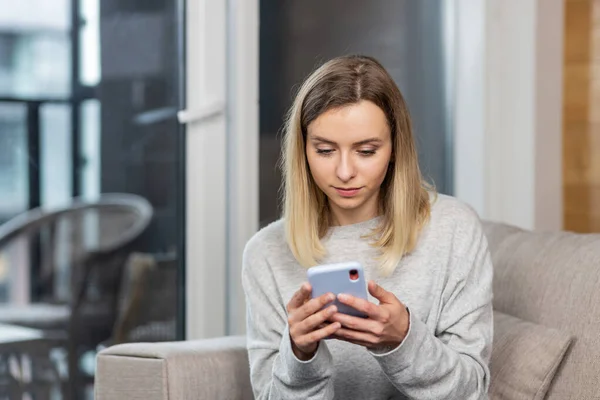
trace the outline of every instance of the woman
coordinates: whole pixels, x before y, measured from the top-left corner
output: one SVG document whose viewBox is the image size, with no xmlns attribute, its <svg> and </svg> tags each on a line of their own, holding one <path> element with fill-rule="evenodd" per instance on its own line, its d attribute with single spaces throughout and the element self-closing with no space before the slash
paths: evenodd
<svg viewBox="0 0 600 400">
<path fill-rule="evenodd" d="M 487 399 L 492 333 L 492 265 L 479 218 L 469 207 L 451 197 L 431 193 L 421 177 L 409 115 L 403 97 L 390 76 L 376 60 L 359 55 L 332 59 L 314 72 L 299 90 L 286 122 L 283 156 L 284 184 L 284 217 L 259 231 L 246 245 L 242 276 L 247 305 L 247 341 L 253 389 L 256 399 Z M 338 313 L 334 306 L 321 309 L 335 298 L 331 293 L 311 300 L 311 287 L 306 281 L 306 269 L 314 265 L 357 260 L 364 265 L 371 301 L 340 295 L 339 300 L 369 315 L 364 319 Z"/>
</svg>

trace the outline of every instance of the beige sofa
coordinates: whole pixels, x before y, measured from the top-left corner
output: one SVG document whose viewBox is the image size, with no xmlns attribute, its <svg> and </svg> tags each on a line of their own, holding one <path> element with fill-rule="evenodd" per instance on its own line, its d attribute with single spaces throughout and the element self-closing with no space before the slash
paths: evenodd
<svg viewBox="0 0 600 400">
<path fill-rule="evenodd" d="M 490 395 L 491 399 L 600 399 L 600 235 L 581 235 L 562 232 L 546 233 L 525 231 L 501 224 L 485 223 L 495 268 L 494 288 L 495 328 L 494 349 L 491 362 L 492 380 Z M 96 400 L 136 399 L 153 400 L 215 399 L 252 399 L 248 373 L 248 362 L 243 337 L 227 337 L 200 341 L 153 344 L 136 343 L 114 346 L 100 353 L 97 360 Z"/>
</svg>

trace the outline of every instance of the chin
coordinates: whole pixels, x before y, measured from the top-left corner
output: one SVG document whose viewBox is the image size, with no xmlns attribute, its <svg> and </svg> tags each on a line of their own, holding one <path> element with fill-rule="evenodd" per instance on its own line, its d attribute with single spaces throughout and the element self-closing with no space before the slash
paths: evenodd
<svg viewBox="0 0 600 400">
<path fill-rule="evenodd" d="M 336 206 L 342 209 L 349 210 L 356 209 L 363 205 L 364 201 L 362 199 L 354 198 L 341 198 L 337 197 L 335 201 L 331 201 L 331 198 L 330 201 Z"/>
</svg>

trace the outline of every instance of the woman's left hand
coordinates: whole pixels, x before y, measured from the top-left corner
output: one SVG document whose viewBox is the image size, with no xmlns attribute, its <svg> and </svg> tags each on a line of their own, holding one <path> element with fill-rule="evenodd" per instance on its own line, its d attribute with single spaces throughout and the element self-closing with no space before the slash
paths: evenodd
<svg viewBox="0 0 600 400">
<path fill-rule="evenodd" d="M 379 300 L 379 305 L 370 302 L 359 298 L 347 295 L 338 295 L 339 301 L 367 315 L 369 318 L 362 318 L 340 313 L 335 314 L 328 320 L 340 322 L 342 327 L 334 334 L 333 338 L 364 346 L 372 350 L 384 348 L 396 348 L 404 339 L 408 333 L 410 317 L 407 308 L 398 300 L 394 294 L 385 290 L 373 281 L 368 281 L 368 289 L 371 295 Z"/>
</svg>

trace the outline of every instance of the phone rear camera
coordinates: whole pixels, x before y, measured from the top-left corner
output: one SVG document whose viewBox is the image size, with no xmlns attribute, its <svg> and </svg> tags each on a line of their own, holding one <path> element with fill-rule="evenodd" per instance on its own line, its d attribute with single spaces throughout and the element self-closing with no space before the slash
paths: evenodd
<svg viewBox="0 0 600 400">
<path fill-rule="evenodd" d="M 349 270 L 350 280 L 357 280 L 358 278 L 358 271 L 355 269 Z"/>
</svg>

